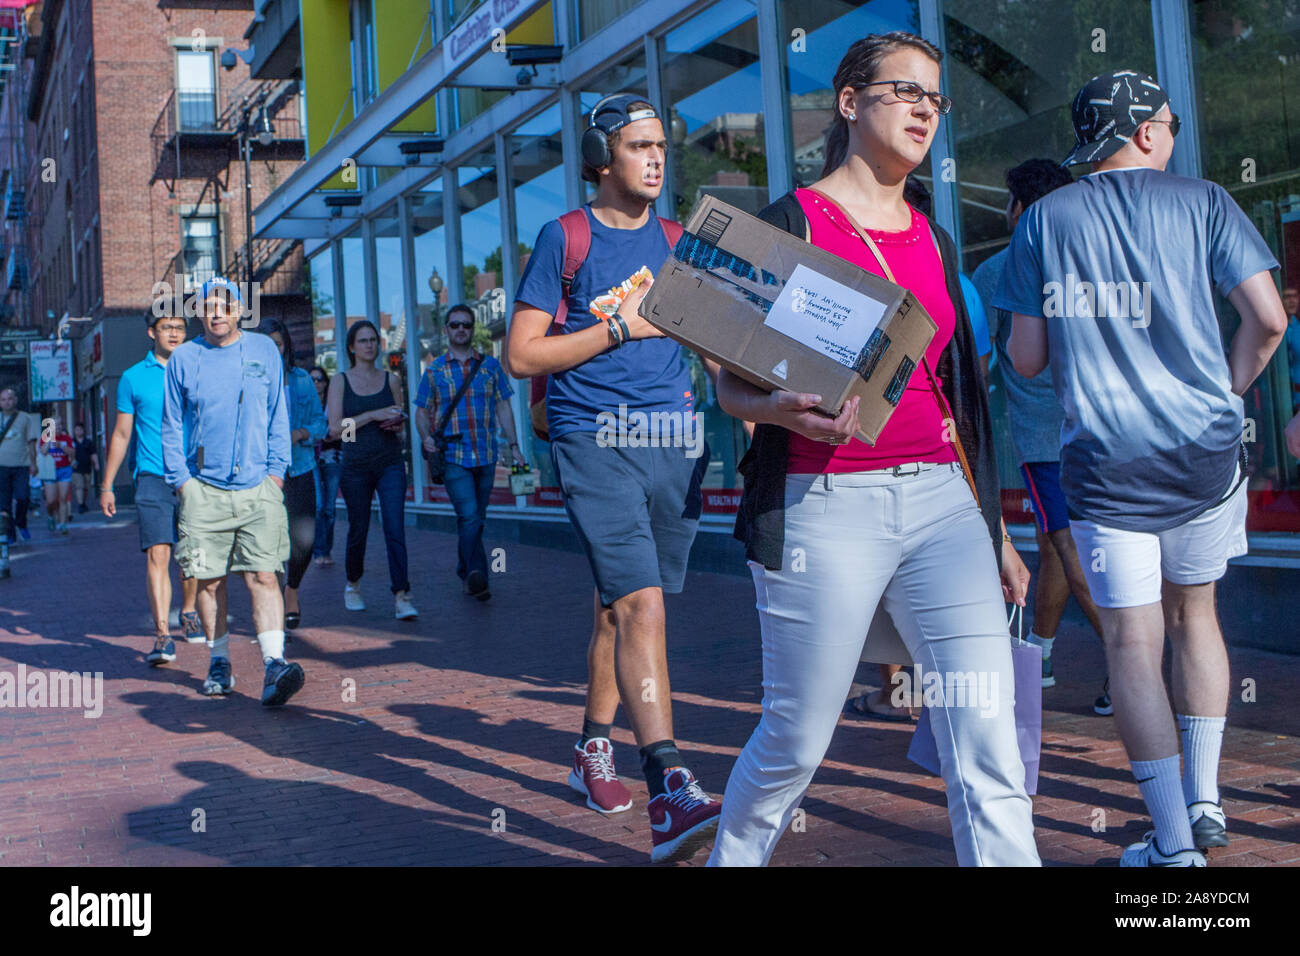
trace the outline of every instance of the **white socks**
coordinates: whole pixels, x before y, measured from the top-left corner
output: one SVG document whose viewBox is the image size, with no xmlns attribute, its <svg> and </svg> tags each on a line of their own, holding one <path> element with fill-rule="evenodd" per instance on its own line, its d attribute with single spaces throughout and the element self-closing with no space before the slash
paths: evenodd
<svg viewBox="0 0 1300 956">
<path fill-rule="evenodd" d="M 1195 848 L 1181 782 L 1178 753 L 1169 757 L 1148 761 L 1131 761 L 1131 768 L 1147 807 L 1151 814 L 1158 849 L 1166 855 L 1182 850 Z"/>
<path fill-rule="evenodd" d="M 1184 766 L 1181 783 L 1186 804 L 1202 801 L 1219 804 L 1219 793 L 1217 785 L 1217 772 L 1226 718 L 1177 715 L 1184 760 Z"/>
<path fill-rule="evenodd" d="M 257 637 L 264 663 L 274 660 L 283 659 L 285 640 L 284 630 L 273 630 L 259 633 Z"/>
<path fill-rule="evenodd" d="M 230 658 L 229 649 L 229 637 L 228 633 L 223 633 L 222 635 L 212 640 L 208 645 L 210 652 L 210 658 L 221 657 L 228 659 Z"/>
<path fill-rule="evenodd" d="M 1043 659 L 1048 659 L 1051 655 L 1051 651 L 1055 638 L 1053 637 L 1046 638 L 1039 636 L 1036 632 L 1032 631 L 1028 638 L 1028 642 L 1038 645 L 1042 648 L 1042 655 Z"/>
</svg>

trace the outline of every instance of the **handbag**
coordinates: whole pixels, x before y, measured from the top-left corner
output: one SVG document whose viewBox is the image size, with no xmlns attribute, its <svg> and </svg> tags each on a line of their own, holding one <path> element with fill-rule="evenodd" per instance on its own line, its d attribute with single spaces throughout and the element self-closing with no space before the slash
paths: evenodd
<svg viewBox="0 0 1300 956">
<path fill-rule="evenodd" d="M 439 419 L 438 425 L 432 437 L 436 447 L 432 452 L 426 451 L 425 455 L 429 480 L 434 484 L 441 484 L 445 483 L 446 467 L 446 452 L 448 444 L 446 429 L 451 417 L 464 395 L 484 360 L 482 355 L 474 363 L 454 395 L 449 405 Z"/>
<path fill-rule="evenodd" d="M 1028 795 L 1036 795 L 1041 749 L 1042 721 L 1041 691 L 1042 647 L 1023 639 L 1023 608 L 1014 605 L 1007 627 L 1019 616 L 1018 635 L 1011 640 L 1014 686 L 1014 714 L 1018 749 L 1025 771 L 1025 790 Z M 930 716 L 930 708 L 923 708 L 908 750 L 907 758 L 933 774 L 940 775 L 940 761 Z"/>
</svg>

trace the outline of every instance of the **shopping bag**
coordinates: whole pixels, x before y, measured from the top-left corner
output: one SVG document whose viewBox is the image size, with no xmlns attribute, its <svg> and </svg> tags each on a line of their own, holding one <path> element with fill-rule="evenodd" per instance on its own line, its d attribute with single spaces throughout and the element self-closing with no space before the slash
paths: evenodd
<svg viewBox="0 0 1300 956">
<path fill-rule="evenodd" d="M 1025 787 L 1028 794 L 1036 794 L 1041 745 L 1041 729 L 1042 725 L 1041 694 L 1042 654 L 1039 646 L 1023 640 L 1023 610 L 1016 605 L 1008 622 L 1009 628 L 1016 620 L 1019 611 L 1018 635 L 1011 639 L 1014 679 L 1015 683 L 1014 712 L 1018 747 L 1025 770 Z M 923 708 L 913 735 L 907 756 L 912 761 L 933 774 L 940 775 L 940 763 L 928 708 Z"/>
</svg>

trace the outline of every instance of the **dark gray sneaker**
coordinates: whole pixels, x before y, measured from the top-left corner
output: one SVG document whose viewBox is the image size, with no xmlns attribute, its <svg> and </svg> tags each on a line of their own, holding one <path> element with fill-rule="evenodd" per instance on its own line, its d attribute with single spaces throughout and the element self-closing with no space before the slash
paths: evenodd
<svg viewBox="0 0 1300 956">
<path fill-rule="evenodd" d="M 146 657 L 146 661 L 152 666 L 173 662 L 176 658 L 174 640 L 168 635 L 156 635 L 155 645 Z"/>
<path fill-rule="evenodd" d="M 218 656 L 212 658 L 208 674 L 204 682 L 202 691 L 205 695 L 214 696 L 230 694 L 233 689 L 234 682 L 231 663 L 227 658 Z"/>
<path fill-rule="evenodd" d="M 1226 819 L 1220 804 L 1203 801 L 1192 803 L 1187 807 L 1196 849 L 1203 849 L 1227 847 L 1229 842 L 1226 831 Z"/>
<path fill-rule="evenodd" d="M 305 679 L 303 669 L 296 663 L 289 663 L 282 659 L 269 661 L 266 666 L 262 702 L 263 706 L 271 707 L 282 705 L 303 686 Z"/>
</svg>

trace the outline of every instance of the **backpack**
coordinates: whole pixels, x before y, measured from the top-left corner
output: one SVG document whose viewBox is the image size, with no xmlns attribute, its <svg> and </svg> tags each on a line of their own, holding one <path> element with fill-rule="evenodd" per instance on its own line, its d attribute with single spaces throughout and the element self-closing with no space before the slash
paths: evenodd
<svg viewBox="0 0 1300 956">
<path fill-rule="evenodd" d="M 561 280 L 562 296 L 547 335 L 556 334 L 567 318 L 567 300 L 576 273 L 589 254 L 592 237 L 590 223 L 583 207 L 566 213 L 558 218 L 564 237 L 564 256 Z M 543 441 L 549 441 L 546 408 L 547 374 L 530 378 L 530 416 L 534 434 Z M 683 227 L 675 221 L 657 217 L 670 248 L 674 248 L 683 233 Z"/>
</svg>

